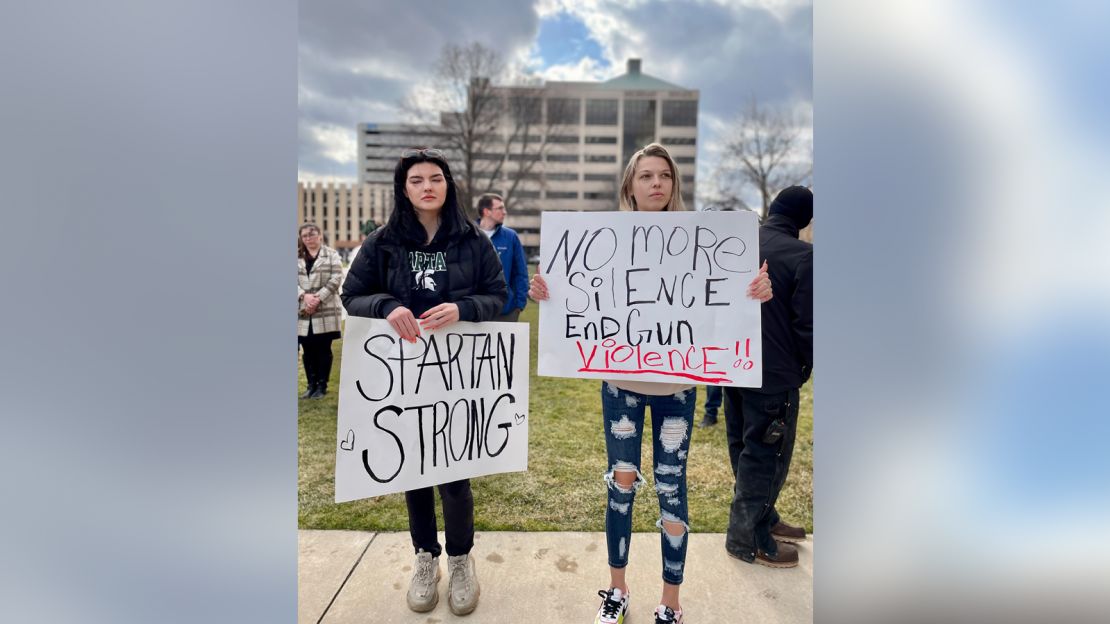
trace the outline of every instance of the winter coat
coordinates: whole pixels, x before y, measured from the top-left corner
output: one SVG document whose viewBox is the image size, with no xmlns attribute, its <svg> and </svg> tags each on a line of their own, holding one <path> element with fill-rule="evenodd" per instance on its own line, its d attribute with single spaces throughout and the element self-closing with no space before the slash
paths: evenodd
<svg viewBox="0 0 1110 624">
<path fill-rule="evenodd" d="M 517 234 L 513 229 L 499 224 L 490 238 L 501 261 L 507 284 L 508 294 L 506 303 L 500 314 L 504 315 L 515 309 L 523 310 L 527 303 L 528 280 L 529 280 L 524 250 Z"/>
<path fill-rule="evenodd" d="M 798 239 L 799 231 L 796 225 L 787 218 L 780 215 L 771 215 L 759 230 L 761 263 L 766 259 L 774 297 L 761 306 L 763 369 L 763 385 L 760 391 L 768 393 L 800 388 L 810 376 L 813 364 L 813 245 Z"/>
<path fill-rule="evenodd" d="M 314 334 L 340 331 L 342 310 L 339 299 L 338 290 L 342 280 L 343 272 L 339 255 L 334 249 L 322 245 L 310 273 L 306 271 L 306 265 L 303 258 L 298 258 L 298 336 L 308 336 L 310 322 Z M 315 294 L 322 300 L 313 315 L 306 315 L 303 296 L 307 293 Z"/>
<path fill-rule="evenodd" d="M 384 319 L 397 307 L 404 306 L 412 310 L 419 281 L 410 262 L 409 251 L 419 251 L 419 247 L 401 241 L 386 226 L 376 230 L 365 239 L 355 260 L 350 267 L 342 288 L 342 301 L 349 315 Z M 465 228 L 445 235 L 446 268 L 444 301 L 457 304 L 460 321 L 478 322 L 489 321 L 499 315 L 507 299 L 507 289 L 500 260 L 490 240 L 469 222 Z M 444 232 L 437 234 L 437 242 Z"/>
</svg>

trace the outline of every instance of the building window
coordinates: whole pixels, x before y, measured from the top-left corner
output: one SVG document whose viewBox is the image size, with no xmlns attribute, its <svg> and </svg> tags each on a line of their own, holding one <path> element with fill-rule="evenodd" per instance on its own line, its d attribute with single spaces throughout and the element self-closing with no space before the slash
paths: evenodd
<svg viewBox="0 0 1110 624">
<path fill-rule="evenodd" d="M 612 155 L 585 155 L 585 161 L 587 162 L 616 163 L 616 156 Z"/>
<path fill-rule="evenodd" d="M 665 100 L 662 104 L 662 125 L 669 126 L 675 126 L 696 127 L 697 123 L 697 100 Z"/>
<path fill-rule="evenodd" d="M 585 173 L 584 178 L 585 181 L 600 181 L 607 182 L 616 180 L 616 176 L 612 174 L 607 174 Z"/>
<path fill-rule="evenodd" d="M 685 156 L 680 156 L 676 157 L 673 157 L 676 163 L 683 164 L 693 164 L 695 161 L 695 157 Z"/>
<path fill-rule="evenodd" d="M 590 200 L 604 200 L 615 199 L 611 193 L 595 192 L 583 192 L 583 199 Z"/>
<path fill-rule="evenodd" d="M 575 191 L 547 191 L 547 199 L 577 199 L 579 194 Z"/>
<path fill-rule="evenodd" d="M 559 135 L 552 135 L 548 137 L 548 143 L 555 143 L 564 144 L 571 143 L 576 144 L 580 141 L 578 136 Z"/>
<path fill-rule="evenodd" d="M 622 162 L 628 162 L 634 153 L 654 140 L 655 134 L 655 100 L 624 100 L 623 134 L 623 145 Z"/>
<path fill-rule="evenodd" d="M 542 99 L 538 97 L 519 96 L 511 98 L 509 102 L 510 109 L 512 113 L 512 117 L 516 122 L 526 124 L 538 124 L 541 122 L 542 108 Z"/>
<path fill-rule="evenodd" d="M 687 184 L 691 184 L 694 183 L 694 176 L 692 175 L 683 175 L 681 178 L 683 183 Z"/>
<path fill-rule="evenodd" d="M 587 136 L 584 141 L 588 144 L 617 144 L 617 138 L 609 136 Z"/>
<path fill-rule="evenodd" d="M 690 138 L 682 137 L 664 137 L 660 139 L 661 144 L 666 145 L 696 145 L 696 138 L 688 137 Z"/>
<path fill-rule="evenodd" d="M 546 179 L 550 181 L 578 181 L 578 173 L 546 173 Z"/>
<path fill-rule="evenodd" d="M 618 100 L 614 99 L 588 99 L 586 105 L 586 125 L 617 125 L 617 108 Z"/>
<path fill-rule="evenodd" d="M 546 159 L 549 162 L 579 162 L 578 155 L 576 154 L 547 154 Z"/>
<path fill-rule="evenodd" d="M 551 98 L 547 100 L 547 117 L 549 125 L 568 124 L 577 126 L 580 122 L 580 111 L 581 107 L 580 100 L 576 98 Z"/>
<path fill-rule="evenodd" d="M 515 153 L 509 155 L 509 161 L 526 161 L 535 162 L 540 160 L 540 154 L 523 154 Z"/>
<path fill-rule="evenodd" d="M 515 199 L 536 199 L 540 198 L 540 191 L 519 190 L 514 193 L 512 197 Z"/>
</svg>

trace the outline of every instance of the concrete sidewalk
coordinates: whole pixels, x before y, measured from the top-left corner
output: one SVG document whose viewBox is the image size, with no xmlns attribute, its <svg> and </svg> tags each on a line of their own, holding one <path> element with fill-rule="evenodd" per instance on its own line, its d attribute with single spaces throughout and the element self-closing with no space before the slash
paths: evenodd
<svg viewBox="0 0 1110 624">
<path fill-rule="evenodd" d="M 408 533 L 383 533 L 309 530 L 299 532 L 299 624 L 392 623 L 434 624 L 452 622 L 475 624 L 563 623 L 592 624 L 600 600 L 595 593 L 609 583 L 604 533 L 572 533 L 478 532 L 473 552 L 482 593 L 477 610 L 469 616 L 455 617 L 446 602 L 446 557 L 441 557 L 440 601 L 434 611 L 420 615 L 407 609 L 406 598 L 414 557 Z M 736 560 L 725 554 L 723 534 L 691 534 L 681 601 L 689 624 L 753 622 L 792 624 L 812 621 L 812 536 L 799 546 L 800 566 L 789 569 L 773 569 Z M 627 576 L 631 592 L 630 624 L 651 624 L 662 586 L 659 533 L 636 533 L 633 539 Z"/>
</svg>

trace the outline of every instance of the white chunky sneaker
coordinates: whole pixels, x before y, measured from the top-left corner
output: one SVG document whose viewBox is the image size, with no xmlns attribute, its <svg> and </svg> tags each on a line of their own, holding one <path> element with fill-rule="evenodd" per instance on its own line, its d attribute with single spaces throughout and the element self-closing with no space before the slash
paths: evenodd
<svg viewBox="0 0 1110 624">
<path fill-rule="evenodd" d="M 659 605 L 655 612 L 655 624 L 684 624 L 683 613 L 681 609 L 675 611 L 664 605 Z"/>
<path fill-rule="evenodd" d="M 595 619 L 595 624 L 623 624 L 625 620 L 629 604 L 629 594 L 623 592 L 617 588 L 613 588 L 609 590 L 599 590 L 598 595 L 603 598 Z"/>
<path fill-rule="evenodd" d="M 476 575 L 474 559 L 468 555 L 448 556 L 449 581 L 448 588 L 450 610 L 456 615 L 465 615 L 471 613 L 477 605 L 480 593 L 479 585 Z"/>
<path fill-rule="evenodd" d="M 437 557 L 433 558 L 431 554 L 421 550 L 417 555 L 413 575 L 407 596 L 407 602 L 410 609 L 417 612 L 425 612 L 433 610 L 438 602 L 438 582 L 440 578 L 440 572 Z"/>
</svg>

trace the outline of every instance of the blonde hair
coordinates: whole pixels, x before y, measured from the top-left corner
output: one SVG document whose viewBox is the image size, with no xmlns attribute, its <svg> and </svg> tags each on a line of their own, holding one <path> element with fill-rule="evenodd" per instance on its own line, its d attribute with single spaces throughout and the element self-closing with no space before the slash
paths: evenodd
<svg viewBox="0 0 1110 624">
<path fill-rule="evenodd" d="M 670 169 L 673 181 L 671 199 L 663 209 L 665 211 L 687 211 L 681 194 L 680 177 L 676 163 L 666 149 L 658 143 L 651 143 L 632 155 L 626 167 L 623 175 L 619 193 L 619 211 L 634 211 L 638 210 L 632 191 L 632 184 L 637 164 L 643 157 L 659 157 L 666 161 Z"/>
</svg>

